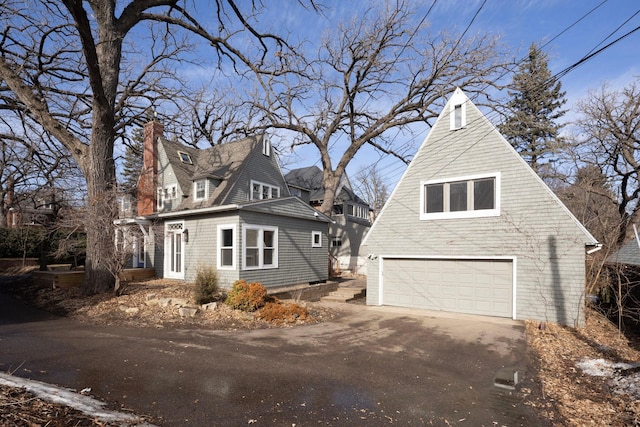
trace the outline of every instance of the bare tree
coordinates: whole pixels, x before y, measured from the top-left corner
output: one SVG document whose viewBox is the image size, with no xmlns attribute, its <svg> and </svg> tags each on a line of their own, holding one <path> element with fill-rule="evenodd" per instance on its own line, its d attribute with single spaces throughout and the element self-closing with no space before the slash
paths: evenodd
<svg viewBox="0 0 640 427">
<path fill-rule="evenodd" d="M 145 118 L 143 111 L 162 99 L 175 100 L 182 89 L 174 69 L 181 61 L 186 61 L 190 46 L 186 38 L 193 36 L 211 46 L 212 56 L 219 64 L 228 59 L 233 69 L 252 68 L 257 74 L 269 49 L 290 54 L 283 39 L 271 34 L 262 34 L 251 24 L 261 8 L 259 3 L 252 3 L 244 15 L 233 0 L 217 1 L 203 10 L 197 10 L 191 2 L 172 0 L 131 0 L 125 3 L 108 0 L 85 1 L 79 0 L 6 0 L 0 4 L 0 110 L 22 111 L 71 153 L 86 179 L 86 207 L 88 216 L 109 215 L 115 202 L 116 175 L 114 161 L 114 144 L 130 125 Z M 82 290 L 87 293 L 104 291 L 113 288 L 114 280 L 105 261 L 113 257 L 114 228 L 100 229 L 87 220 L 87 261 Z M 238 45 L 255 55 L 245 56 Z"/>
<path fill-rule="evenodd" d="M 325 214 L 331 211 L 339 182 L 347 166 L 362 147 L 368 144 L 384 154 L 395 156 L 408 163 L 405 148 L 396 143 L 389 129 L 407 129 L 414 123 L 429 124 L 440 112 L 445 96 L 453 91 L 456 86 L 463 88 L 471 97 L 484 97 L 505 65 L 495 37 L 486 36 L 468 36 L 444 33 L 430 34 L 428 21 L 414 16 L 409 1 L 380 3 L 346 22 L 332 27 L 322 38 L 316 50 L 308 54 L 306 59 L 290 56 L 285 52 L 280 53 L 272 60 L 284 62 L 291 72 L 275 74 L 257 74 L 258 86 L 240 96 L 236 93 L 226 100 L 237 110 L 243 109 L 253 131 L 272 129 L 291 141 L 291 148 L 309 144 L 317 148 L 322 166 L 325 192 L 321 209 Z M 238 133 L 246 132 L 246 125 L 238 130 Z"/>
<path fill-rule="evenodd" d="M 574 151 L 583 164 L 596 166 L 605 176 L 615 196 L 614 200 L 620 219 L 615 241 L 618 246 L 624 242 L 630 221 L 639 211 L 640 185 L 639 177 L 640 171 L 640 87 L 636 81 L 620 91 L 611 90 L 605 83 L 599 90 L 590 92 L 587 97 L 578 104 L 579 118 L 576 125 L 577 129 L 574 145 Z"/>
<path fill-rule="evenodd" d="M 380 212 L 389 197 L 389 192 L 388 187 L 376 165 L 371 166 L 365 166 L 361 167 L 355 177 L 355 189 L 359 196 L 363 198 L 369 205 L 372 210 L 372 221 L 374 221 Z"/>
</svg>

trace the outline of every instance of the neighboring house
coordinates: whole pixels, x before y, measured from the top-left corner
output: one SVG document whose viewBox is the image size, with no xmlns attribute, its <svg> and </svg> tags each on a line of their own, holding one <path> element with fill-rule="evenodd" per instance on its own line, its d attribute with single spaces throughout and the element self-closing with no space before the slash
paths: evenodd
<svg viewBox="0 0 640 427">
<path fill-rule="evenodd" d="M 530 319 L 580 325 L 584 323 L 585 254 L 598 250 L 600 245 L 526 163 L 488 120 L 460 89 L 456 89 L 372 227 L 363 244 L 362 254 L 368 254 L 367 304 L 410 307 L 520 319 Z"/>
<path fill-rule="evenodd" d="M 7 204 L 9 207 L 7 214 L 6 223 L 8 228 L 31 227 L 42 227 L 53 223 L 56 219 L 57 211 L 60 207 L 60 201 L 56 200 L 55 193 L 53 190 L 41 190 L 35 193 L 22 195 L 18 198 L 12 191 L 7 194 Z"/>
<path fill-rule="evenodd" d="M 371 226 L 370 217 L 370 207 L 364 200 L 354 193 L 346 173 L 342 178 L 337 190 L 331 215 L 333 221 L 329 227 L 329 254 L 334 270 L 348 270 L 355 273 L 364 273 L 365 260 L 360 253 L 361 242 Z M 292 170 L 285 175 L 285 179 L 291 193 L 317 209 L 322 205 L 324 198 L 323 174 L 321 169 L 316 166 L 311 166 Z"/>
<path fill-rule="evenodd" d="M 167 140 L 162 136 L 163 126 L 154 120 L 144 127 L 144 168 L 138 184 L 137 217 L 118 219 L 117 224 L 137 231 L 141 236 L 134 251 L 134 266 L 154 268 L 158 277 L 180 279 L 194 281 L 198 266 L 216 267 L 221 286 L 230 287 L 235 280 L 258 281 L 268 288 L 325 281 L 328 277 L 326 253 L 328 249 L 327 226 L 330 220 L 296 197 L 290 196 L 275 155 L 266 137 L 253 137 L 200 150 Z"/>
<path fill-rule="evenodd" d="M 637 235 L 633 239 L 624 244 L 620 249 L 606 258 L 606 263 L 614 265 L 623 265 L 635 267 L 640 267 L 640 240 Z"/>
</svg>

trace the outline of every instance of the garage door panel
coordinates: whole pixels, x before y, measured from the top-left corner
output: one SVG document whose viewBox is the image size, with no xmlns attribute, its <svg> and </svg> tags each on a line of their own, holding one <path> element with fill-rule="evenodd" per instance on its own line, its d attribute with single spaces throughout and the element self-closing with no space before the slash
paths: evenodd
<svg viewBox="0 0 640 427">
<path fill-rule="evenodd" d="M 383 265 L 383 277 L 382 304 L 391 305 L 507 317 L 511 317 L 512 309 L 512 262 L 507 260 L 392 259 L 386 258 Z"/>
</svg>

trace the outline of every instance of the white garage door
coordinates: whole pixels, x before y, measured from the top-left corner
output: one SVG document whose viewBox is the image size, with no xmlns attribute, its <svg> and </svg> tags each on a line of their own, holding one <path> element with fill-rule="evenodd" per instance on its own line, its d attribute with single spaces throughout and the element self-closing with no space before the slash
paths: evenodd
<svg viewBox="0 0 640 427">
<path fill-rule="evenodd" d="M 504 317 L 512 318 L 513 273 L 511 260 L 474 260 L 385 258 L 383 262 L 382 304 L 387 305 L 419 308 Z"/>
</svg>

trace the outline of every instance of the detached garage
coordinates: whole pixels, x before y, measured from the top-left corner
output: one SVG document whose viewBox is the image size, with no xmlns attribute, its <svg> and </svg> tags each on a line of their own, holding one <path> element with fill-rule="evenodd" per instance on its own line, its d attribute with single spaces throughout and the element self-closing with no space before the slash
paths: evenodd
<svg viewBox="0 0 640 427">
<path fill-rule="evenodd" d="M 382 291 L 380 304 L 386 305 L 450 311 L 464 313 L 513 318 L 514 272 L 514 261 L 510 259 L 436 259 L 414 258 L 382 258 Z"/>
<path fill-rule="evenodd" d="M 576 326 L 584 324 L 585 257 L 600 247 L 596 241 L 460 89 L 456 89 L 419 149 L 365 238 L 360 252 L 367 257 L 367 304 L 397 306 L 519 319 L 547 321 Z"/>
</svg>

